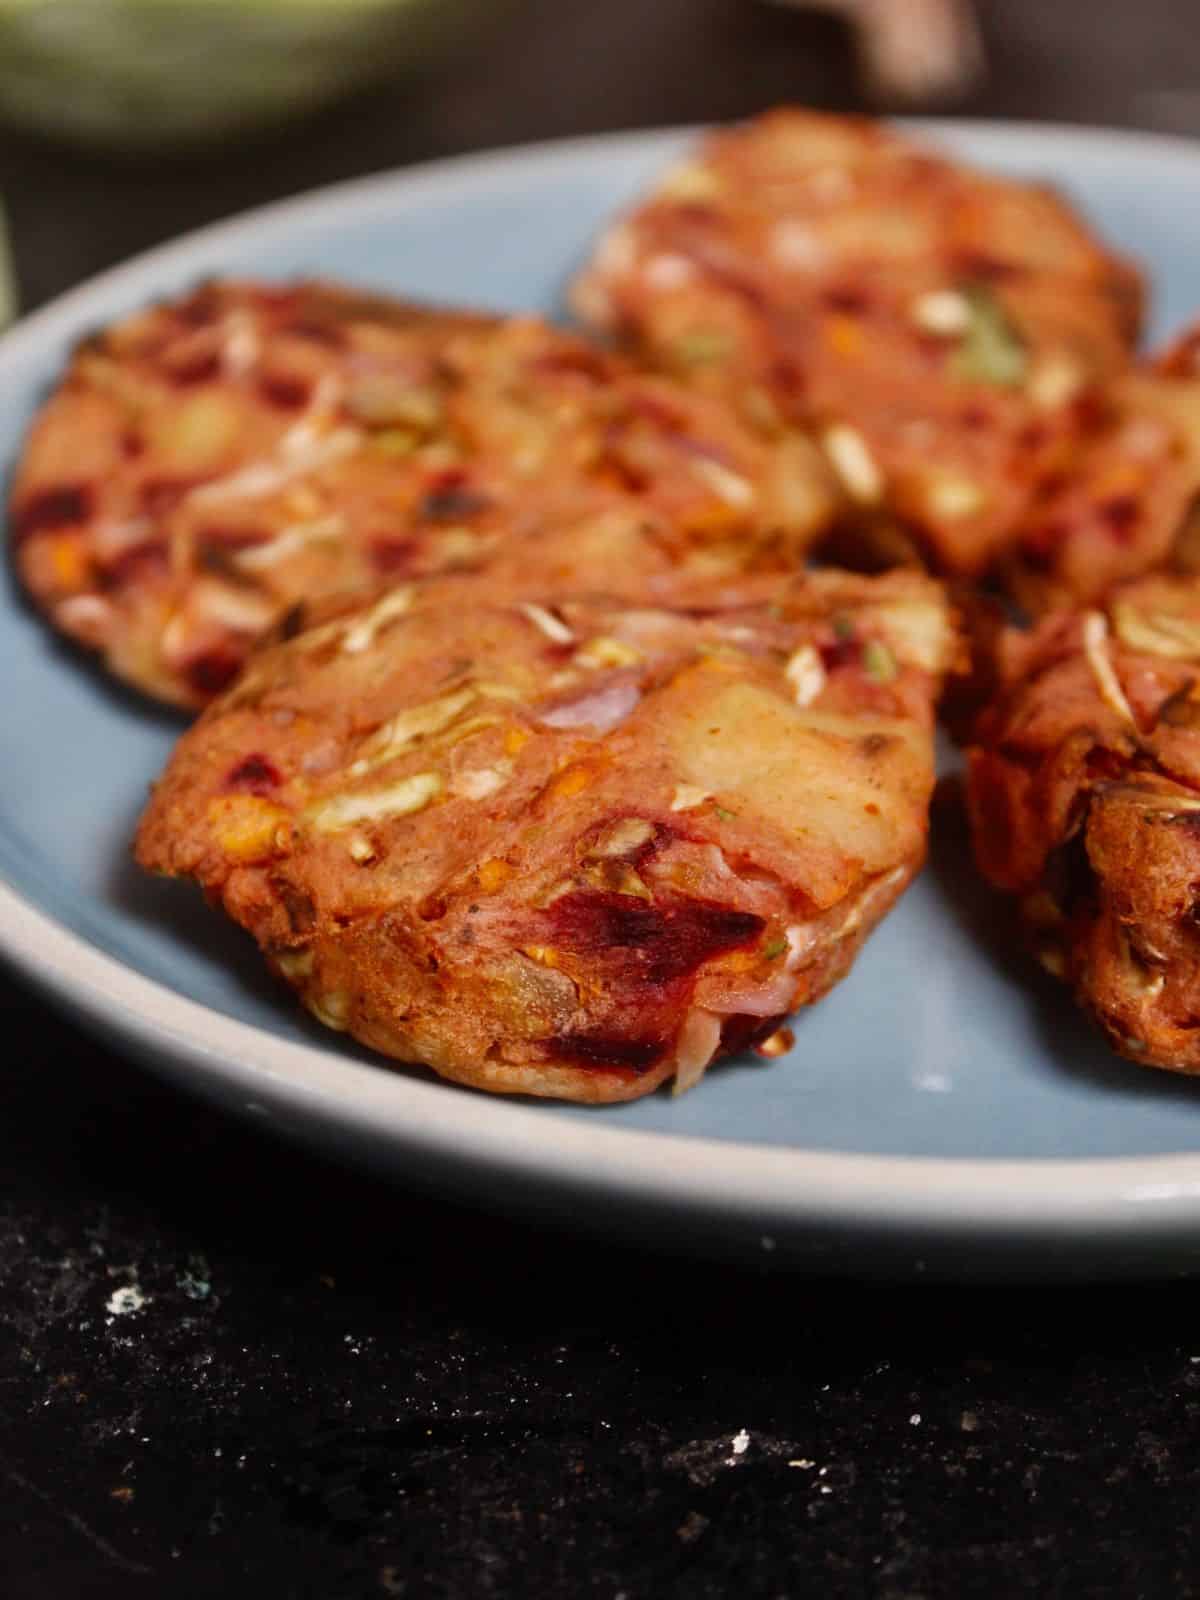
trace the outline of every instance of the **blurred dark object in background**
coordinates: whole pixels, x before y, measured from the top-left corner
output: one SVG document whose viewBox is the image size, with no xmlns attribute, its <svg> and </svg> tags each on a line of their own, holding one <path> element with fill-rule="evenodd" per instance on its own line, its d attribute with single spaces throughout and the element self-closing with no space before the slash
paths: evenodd
<svg viewBox="0 0 1200 1600">
<path fill-rule="evenodd" d="M 863 92 L 871 102 L 883 106 L 931 106 L 961 99 L 977 84 L 984 67 L 984 54 L 972 0 L 771 0 L 773 4 L 828 12 L 844 19 L 853 29 Z"/>
</svg>

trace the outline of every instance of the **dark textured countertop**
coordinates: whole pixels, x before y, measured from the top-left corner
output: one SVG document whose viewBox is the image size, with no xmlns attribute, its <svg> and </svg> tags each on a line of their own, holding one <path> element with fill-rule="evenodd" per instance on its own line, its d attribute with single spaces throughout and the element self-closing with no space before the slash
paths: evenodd
<svg viewBox="0 0 1200 1600">
<path fill-rule="evenodd" d="M 6 1045 L 0 1063 L 0 1592 L 9 1600 L 105 1600 L 138 1596 L 375 1597 L 758 1597 L 1189 1596 L 1200 1592 L 1195 1510 L 1200 1489 L 1200 1290 L 1190 1285 L 1040 1290 L 837 1284 L 647 1256 L 532 1228 L 380 1185 L 279 1145 L 174 1093 L 76 1031 L 9 978 L 0 977 Z M 574 132 L 731 115 L 791 96 L 842 109 L 858 103 L 848 50 L 834 23 L 732 0 L 520 0 L 506 27 L 418 85 L 390 85 L 283 138 L 179 167 L 113 164 L 0 135 L 0 185 L 9 203 L 26 306 L 137 250 L 206 220 L 318 183 L 445 153 Z M 1191 0 L 996 1 L 986 6 L 992 76 L 963 110 L 1200 131 L 1200 34 Z"/>
</svg>

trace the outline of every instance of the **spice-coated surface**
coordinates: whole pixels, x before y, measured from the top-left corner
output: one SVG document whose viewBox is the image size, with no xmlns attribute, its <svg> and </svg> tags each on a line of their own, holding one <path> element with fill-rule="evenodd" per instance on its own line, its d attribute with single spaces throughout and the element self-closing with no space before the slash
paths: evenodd
<svg viewBox="0 0 1200 1600">
<path fill-rule="evenodd" d="M 758 1044 L 845 974 L 862 942 L 923 863 L 934 774 L 933 704 L 958 647 L 941 586 L 915 573 L 862 578 L 829 570 L 760 582 L 741 604 L 726 584 L 712 584 L 689 611 L 549 597 L 539 587 L 507 602 L 462 579 L 394 587 L 256 656 L 238 682 L 181 740 L 141 822 L 136 856 L 151 871 L 193 878 L 259 941 L 271 965 L 319 1020 L 386 1053 L 480 1088 L 594 1102 L 637 1099 L 671 1080 L 678 1091 L 695 1085 L 716 1055 Z"/>
<path fill-rule="evenodd" d="M 301 599 L 417 575 L 488 566 L 490 583 L 533 567 L 544 587 L 588 586 L 618 568 L 634 596 L 674 573 L 736 574 L 756 566 L 785 570 L 828 522 L 836 500 L 828 468 L 805 436 L 741 424 L 720 405 L 646 374 L 535 318 L 495 318 L 395 302 L 322 283 L 210 282 L 181 299 L 154 305 L 85 340 L 30 431 L 13 483 L 8 528 L 13 557 L 30 593 L 58 630 L 99 655 L 116 675 L 158 698 L 198 708 L 232 682 L 255 644 Z"/>
<path fill-rule="evenodd" d="M 685 160 L 665 173 L 642 204 L 604 231 L 593 258 L 573 287 L 578 314 L 686 382 L 728 397 L 749 416 L 765 408 L 808 425 L 823 444 L 849 500 L 845 519 L 883 562 L 908 548 L 949 574 L 977 576 L 1003 552 L 1043 477 L 1069 455 L 1085 394 L 1124 364 L 1140 324 L 1141 285 L 1136 271 L 1112 255 L 1061 200 L 1045 190 L 972 171 L 882 127 L 787 108 L 704 137 Z"/>
</svg>

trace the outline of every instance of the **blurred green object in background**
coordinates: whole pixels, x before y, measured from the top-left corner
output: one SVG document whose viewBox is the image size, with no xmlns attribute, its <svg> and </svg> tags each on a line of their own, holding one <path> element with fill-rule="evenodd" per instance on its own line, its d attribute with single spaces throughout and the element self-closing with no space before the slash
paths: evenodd
<svg viewBox="0 0 1200 1600">
<path fill-rule="evenodd" d="M 194 147 L 234 131 L 284 122 L 406 63 L 422 62 L 474 17 L 498 9 L 499 0 L 0 0 L 0 116 L 48 134 L 90 145 L 131 150 Z"/>
<path fill-rule="evenodd" d="M 0 332 L 17 318 L 19 309 L 18 287 L 12 253 L 7 217 L 2 207 L 0 207 Z"/>
</svg>

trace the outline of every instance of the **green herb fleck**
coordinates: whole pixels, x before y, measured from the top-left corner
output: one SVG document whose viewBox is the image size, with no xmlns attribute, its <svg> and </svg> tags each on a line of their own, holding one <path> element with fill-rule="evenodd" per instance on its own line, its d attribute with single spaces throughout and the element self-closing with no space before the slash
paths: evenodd
<svg viewBox="0 0 1200 1600">
<path fill-rule="evenodd" d="M 774 960 L 786 952 L 788 945 L 786 937 L 777 937 L 766 944 L 762 951 L 763 958 L 767 960 Z"/>
<path fill-rule="evenodd" d="M 720 362 L 730 354 L 733 342 L 728 334 L 718 329 L 696 329 L 675 340 L 674 352 L 679 361 L 686 366 L 701 366 Z"/>
<path fill-rule="evenodd" d="M 1028 356 L 1020 335 L 999 300 L 987 286 L 977 284 L 965 287 L 962 292 L 968 303 L 970 313 L 967 328 L 951 360 L 951 369 L 960 379 L 1007 387 L 1019 385 L 1027 376 Z"/>
<path fill-rule="evenodd" d="M 863 665 L 868 675 L 877 682 L 884 683 L 891 681 L 897 676 L 898 667 L 894 656 L 887 646 L 878 641 L 872 640 L 865 644 L 862 655 Z"/>
<path fill-rule="evenodd" d="M 717 817 L 722 821 L 727 822 L 735 820 L 737 814 L 719 805 L 715 805 L 714 809 Z"/>
<path fill-rule="evenodd" d="M 836 613 L 831 621 L 832 630 L 837 640 L 848 641 L 855 637 L 855 627 L 853 619 L 845 613 Z"/>
</svg>

